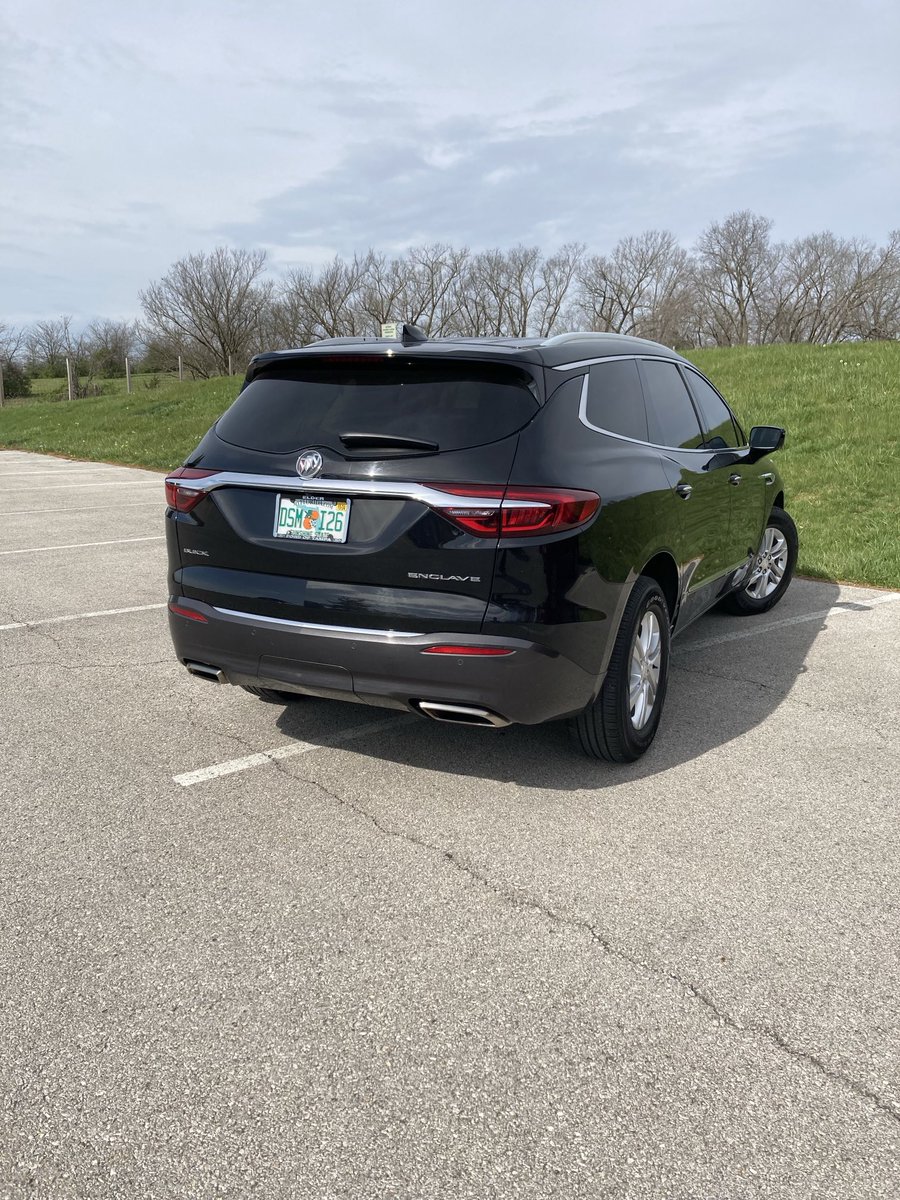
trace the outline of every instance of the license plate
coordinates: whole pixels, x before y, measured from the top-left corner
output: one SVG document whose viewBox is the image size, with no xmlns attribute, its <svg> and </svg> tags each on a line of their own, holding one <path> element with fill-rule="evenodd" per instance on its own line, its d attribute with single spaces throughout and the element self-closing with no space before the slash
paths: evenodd
<svg viewBox="0 0 900 1200">
<path fill-rule="evenodd" d="M 277 499 L 274 532 L 275 536 L 300 540 L 344 543 L 347 539 L 350 505 L 350 501 L 313 496 L 287 496 L 279 495 Z"/>
</svg>

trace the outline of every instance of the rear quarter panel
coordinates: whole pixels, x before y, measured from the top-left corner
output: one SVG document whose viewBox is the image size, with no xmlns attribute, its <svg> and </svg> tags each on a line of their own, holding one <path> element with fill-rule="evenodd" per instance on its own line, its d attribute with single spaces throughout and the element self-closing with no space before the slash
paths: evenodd
<svg viewBox="0 0 900 1200">
<path fill-rule="evenodd" d="M 661 550 L 669 551 L 677 564 L 683 561 L 678 503 L 655 450 L 600 434 L 586 427 L 579 418 L 582 375 L 565 379 L 521 436 L 509 483 L 591 489 L 601 497 L 600 511 L 587 528 L 573 533 L 500 545 L 486 625 L 510 623 L 534 640 L 544 640 L 600 677 L 605 669 L 615 631 L 634 580 L 648 560 Z"/>
</svg>

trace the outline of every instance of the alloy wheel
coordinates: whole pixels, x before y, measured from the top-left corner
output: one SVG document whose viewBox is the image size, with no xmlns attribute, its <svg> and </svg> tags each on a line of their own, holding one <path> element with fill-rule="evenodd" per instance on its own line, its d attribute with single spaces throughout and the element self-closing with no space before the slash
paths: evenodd
<svg viewBox="0 0 900 1200">
<path fill-rule="evenodd" d="M 630 717 L 633 727 L 638 730 L 642 729 L 650 719 L 654 709 L 659 683 L 662 655 L 662 641 L 659 620 L 655 612 L 649 610 L 644 613 L 635 635 L 632 648 L 629 684 Z"/>
<path fill-rule="evenodd" d="M 746 594 L 753 599 L 760 600 L 767 598 L 777 589 L 783 580 L 788 561 L 788 543 L 782 531 L 774 526 L 768 526 L 765 531 L 761 547 L 745 590 Z"/>
</svg>

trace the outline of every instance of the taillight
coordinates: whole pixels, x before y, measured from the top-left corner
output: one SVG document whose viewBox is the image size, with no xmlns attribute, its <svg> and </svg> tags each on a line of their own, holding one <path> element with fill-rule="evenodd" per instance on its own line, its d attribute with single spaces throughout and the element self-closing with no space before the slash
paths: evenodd
<svg viewBox="0 0 900 1200">
<path fill-rule="evenodd" d="M 447 504 L 431 502 L 434 508 L 467 532 L 484 537 L 523 537 L 572 530 L 584 524 L 595 514 L 601 503 L 600 497 L 594 492 L 572 489 L 464 484 L 428 483 L 430 489 L 448 494 Z"/>
<path fill-rule="evenodd" d="M 182 467 L 170 473 L 165 482 L 166 501 L 169 506 L 177 511 L 187 513 L 196 506 L 206 493 L 202 488 L 187 488 L 179 485 L 178 480 L 192 480 L 201 479 L 216 474 L 216 471 Z"/>
</svg>

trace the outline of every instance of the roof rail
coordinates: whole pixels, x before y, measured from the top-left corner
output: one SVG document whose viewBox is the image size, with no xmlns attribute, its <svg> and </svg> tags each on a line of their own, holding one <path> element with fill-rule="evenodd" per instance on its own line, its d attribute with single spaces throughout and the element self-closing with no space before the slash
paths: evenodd
<svg viewBox="0 0 900 1200">
<path fill-rule="evenodd" d="M 622 335 L 609 332 L 587 331 L 576 331 L 557 334 L 543 340 L 541 344 L 545 346 L 560 345 L 571 341 L 598 338 L 596 339 L 605 339 Z"/>
</svg>

